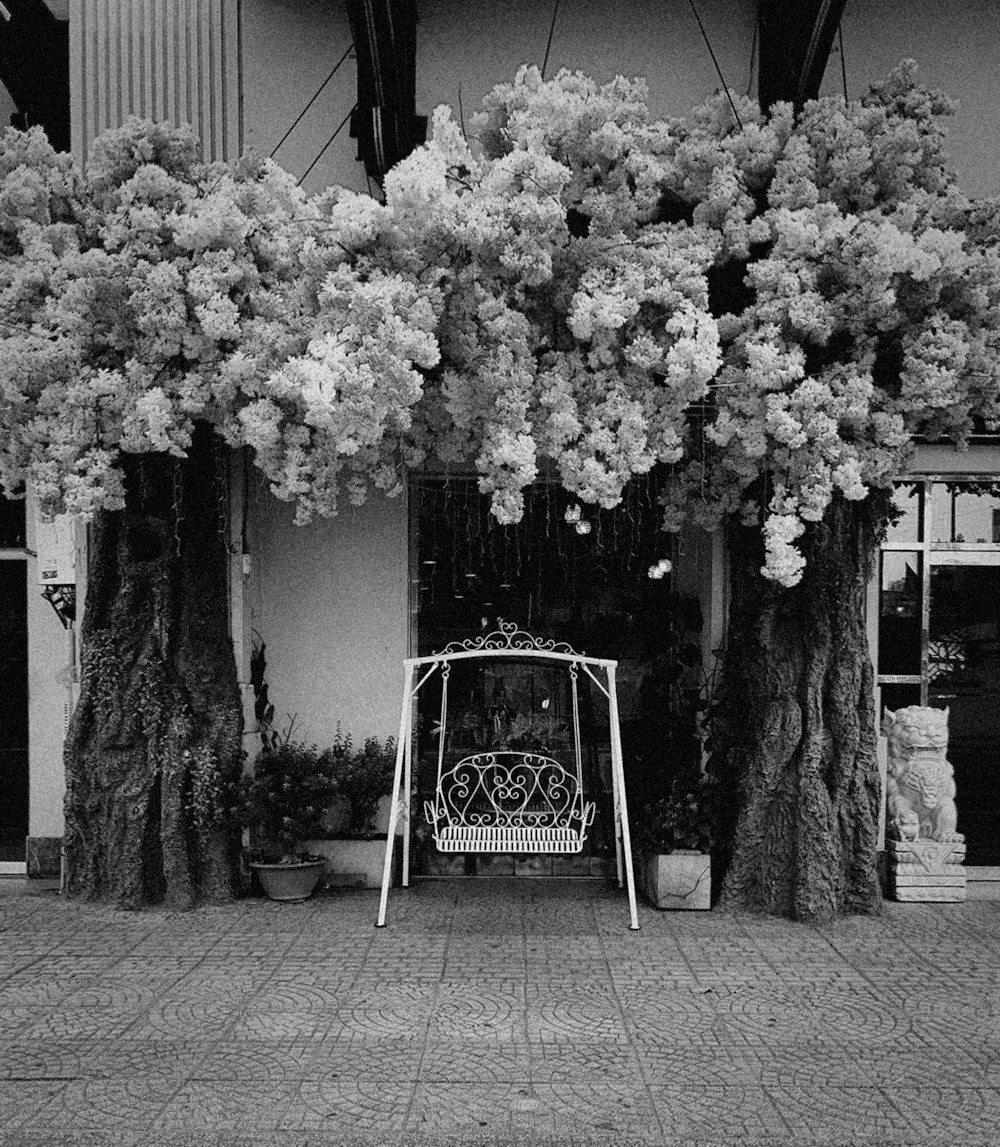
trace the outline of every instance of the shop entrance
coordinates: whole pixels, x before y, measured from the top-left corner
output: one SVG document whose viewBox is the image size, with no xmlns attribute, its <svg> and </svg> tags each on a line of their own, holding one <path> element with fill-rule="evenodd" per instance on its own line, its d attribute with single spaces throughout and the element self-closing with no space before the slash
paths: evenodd
<svg viewBox="0 0 1000 1147">
<path fill-rule="evenodd" d="M 493 630 L 501 618 L 540 639 L 566 643 L 587 656 L 616 660 L 621 729 L 630 805 L 637 806 L 653 798 L 653 780 L 691 754 L 696 743 L 693 697 L 699 685 L 700 619 L 697 603 L 678 599 L 667 567 L 674 554 L 673 536 L 662 531 L 656 478 L 631 482 L 619 507 L 608 512 L 582 506 L 556 484 L 538 483 L 527 492 L 524 517 L 518 525 L 502 526 L 489 513 L 489 498 L 479 494 L 475 479 L 422 477 L 412 482 L 413 532 L 411 615 L 415 618 L 415 652 L 421 658 Z M 537 748 L 560 761 L 572 742 L 568 685 L 545 664 L 456 664 L 449 687 L 453 711 L 450 735 L 457 750 Z M 582 681 L 579 699 L 584 789 L 596 805 L 595 820 L 579 857 L 447 857 L 425 847 L 420 835 L 429 836 L 417 815 L 414 873 L 517 875 L 606 875 L 615 865 L 610 735 L 605 705 Z M 437 743 L 433 734 L 441 701 L 431 680 L 420 702 L 414 750 L 419 809 L 433 797 Z"/>
<path fill-rule="evenodd" d="M 0 865 L 24 864 L 26 839 L 28 831 L 28 671 L 27 608 L 27 572 L 24 503 L 0 498 Z"/>
<path fill-rule="evenodd" d="M 882 553 L 879 610 L 878 679 L 883 709 L 920 704 L 949 710 L 949 759 L 954 767 L 960 830 L 966 837 L 968 867 L 1000 867 L 1000 484 L 973 478 L 930 477 L 898 488 L 897 503 L 903 514 L 890 532 Z"/>
</svg>

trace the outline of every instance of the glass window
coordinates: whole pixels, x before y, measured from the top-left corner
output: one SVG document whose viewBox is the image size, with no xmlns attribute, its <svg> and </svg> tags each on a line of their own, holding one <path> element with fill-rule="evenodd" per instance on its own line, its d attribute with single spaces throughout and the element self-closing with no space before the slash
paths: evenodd
<svg viewBox="0 0 1000 1147">
<path fill-rule="evenodd" d="M 912 543 L 920 541 L 922 537 L 921 524 L 921 514 L 923 499 L 923 483 L 898 484 L 894 489 L 893 504 L 899 516 L 887 532 L 886 543 Z"/>
<path fill-rule="evenodd" d="M 919 684 L 881 684 L 880 689 L 882 710 L 879 717 L 880 723 L 885 711 L 894 712 L 898 709 L 920 704 L 921 689 Z"/>
<path fill-rule="evenodd" d="M 932 567 L 928 659 L 929 705 L 949 709 L 949 759 L 954 768 L 959 816 L 958 830 L 966 834 L 967 864 L 1000 865 L 1000 566 L 949 566 Z"/>
<path fill-rule="evenodd" d="M 931 541 L 940 543 L 989 544 L 1000 544 L 1000 489 L 995 482 L 971 483 L 934 483 L 932 490 L 932 522 Z"/>
<path fill-rule="evenodd" d="M 921 555 L 916 552 L 886 552 L 881 555 L 881 583 L 878 670 L 879 674 L 920 674 L 922 605 Z"/>
</svg>

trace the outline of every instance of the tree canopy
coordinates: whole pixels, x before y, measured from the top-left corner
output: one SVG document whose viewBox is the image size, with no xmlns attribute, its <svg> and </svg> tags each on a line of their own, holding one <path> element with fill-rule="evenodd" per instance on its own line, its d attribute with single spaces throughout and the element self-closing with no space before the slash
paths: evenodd
<svg viewBox="0 0 1000 1147">
<path fill-rule="evenodd" d="M 27 480 L 48 509 L 88 515 L 123 505 L 122 453 L 186 453 L 196 423 L 210 423 L 230 446 L 248 446 L 279 497 L 297 501 L 299 520 L 336 512 L 341 493 L 358 503 L 372 486 L 392 491 L 428 457 L 473 465 L 501 523 L 519 520 L 524 490 L 545 466 L 582 502 L 613 507 L 631 476 L 667 466 L 664 524 L 675 529 L 686 517 L 711 527 L 732 513 L 763 524 L 766 577 L 787 586 L 801 579 L 804 559 L 797 542 L 838 496 L 860 501 L 898 476 L 915 432 L 965 440 L 979 417 L 994 426 L 1000 416 L 1000 262 L 997 206 L 968 201 L 946 165 L 940 117 L 951 109 L 945 96 L 919 88 L 909 61 L 855 102 L 832 96 L 808 103 L 798 118 L 782 103 L 765 115 L 751 100 L 719 94 L 682 120 L 650 121 L 642 81 L 596 82 L 565 70 L 549 82 L 530 66 L 489 94 L 466 134 L 446 107 L 435 112 L 432 140 L 395 167 L 385 181 L 385 203 L 337 188 L 308 199 L 271 160 L 203 165 L 190 132 L 133 120 L 100 138 L 85 174 L 34 130 L 0 137 L 0 430 L 0 477 L 8 493 Z"/>
</svg>

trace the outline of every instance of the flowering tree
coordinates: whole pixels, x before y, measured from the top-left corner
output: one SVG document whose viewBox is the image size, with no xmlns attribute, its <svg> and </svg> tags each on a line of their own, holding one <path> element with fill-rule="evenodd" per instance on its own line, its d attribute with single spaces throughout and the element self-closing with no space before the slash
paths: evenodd
<svg viewBox="0 0 1000 1147">
<path fill-rule="evenodd" d="M 907 65 L 857 103 L 828 99 L 763 115 L 751 101 L 715 98 L 683 121 L 649 122 L 643 84 L 620 79 L 603 86 L 566 71 L 547 83 L 530 67 L 489 95 L 468 139 L 445 108 L 435 114 L 433 140 L 389 172 L 385 204 L 336 189 L 308 202 L 272 164 L 201 167 L 185 134 L 135 123 L 105 139 L 86 181 L 32 136 L 7 136 L 1 158 L 0 225 L 8 255 L 2 285 L 9 354 L 0 366 L 0 463 L 7 488 L 27 476 L 47 505 L 98 515 L 84 688 L 70 741 L 70 844 L 76 849 L 116 770 L 102 768 L 127 727 L 149 816 L 171 842 L 183 820 L 196 847 L 166 848 L 129 895 L 149 894 L 151 880 L 191 892 L 191 875 L 222 870 L 215 795 L 235 765 L 236 703 L 214 694 L 198 709 L 199 650 L 225 646 L 218 633 L 186 615 L 191 594 L 177 587 L 223 564 L 204 561 L 219 501 L 192 494 L 212 489 L 213 441 L 248 447 L 278 496 L 297 501 L 299 520 L 335 512 L 342 489 L 356 503 L 374 486 L 391 492 L 428 457 L 472 463 L 501 523 L 520 519 L 524 490 L 545 466 L 582 502 L 613 507 L 629 479 L 659 466 L 667 475 L 663 525 L 676 530 L 685 519 L 727 531 L 732 561 L 732 611 L 722 687 L 712 729 L 714 766 L 734 793 L 726 895 L 731 901 L 812 918 L 875 903 L 875 726 L 862 606 L 869 564 L 914 432 L 965 438 L 977 418 L 997 419 L 997 214 L 962 197 L 945 167 L 937 121 L 948 101 L 918 88 Z M 126 667 L 113 651 L 124 628 L 142 644 Z M 162 617 L 177 623 L 175 653 L 164 653 Z M 177 688 L 154 676 L 173 657 Z M 184 541 L 196 517 L 205 529 Z"/>
<path fill-rule="evenodd" d="M 783 104 L 766 116 L 750 101 L 716 97 L 684 121 L 649 123 L 641 84 L 620 79 L 603 87 L 565 71 L 548 84 L 530 67 L 489 95 L 468 143 L 446 109 L 435 115 L 433 141 L 389 173 L 384 207 L 345 195 L 330 212 L 344 252 L 335 295 L 319 308 L 338 333 L 311 344 L 305 360 L 315 392 L 337 397 L 317 415 L 342 433 L 335 446 L 353 497 L 362 497 L 364 474 L 390 485 L 392 465 L 420 463 L 431 451 L 444 459 L 472 458 L 501 523 L 520 518 L 523 490 L 546 464 L 581 501 L 612 507 L 630 476 L 667 467 L 664 526 L 676 530 L 685 519 L 727 532 L 732 574 L 731 617 L 722 680 L 711 722 L 713 767 L 732 794 L 725 894 L 728 901 L 812 919 L 876 904 L 877 779 L 872 677 L 864 627 L 864 595 L 874 552 L 891 514 L 891 484 L 904 468 L 914 433 L 964 442 L 978 417 L 993 425 L 999 416 L 997 209 L 965 199 L 946 168 L 938 118 L 951 109 L 946 97 L 916 87 L 913 64 L 905 64 L 861 101 L 815 100 L 797 117 Z M 438 339 L 380 388 L 354 368 L 369 353 L 365 328 L 345 319 L 346 300 L 375 291 L 393 308 L 419 300 Z M 329 508 L 329 455 L 302 469 L 297 408 L 272 397 L 262 403 L 275 480 L 291 496 L 302 479 Z M 379 391 L 385 404 L 365 407 L 364 438 L 341 421 Z"/>
<path fill-rule="evenodd" d="M 242 717 L 227 625 L 226 556 L 220 518 L 226 509 L 222 441 L 238 441 L 231 425 L 240 397 L 301 345 L 314 308 L 299 257 L 298 220 L 305 202 L 280 170 L 246 161 L 231 167 L 203 167 L 190 133 L 134 123 L 99 140 L 87 179 L 48 146 L 41 132 L 5 133 L 0 148 L 0 277 L 5 352 L 0 367 L 0 474 L 9 492 L 26 478 L 45 509 L 70 511 L 93 521 L 81 691 L 66 744 L 66 849 L 70 889 L 130 905 L 164 897 L 176 905 L 231 894 L 235 848 L 222 813 L 223 795 L 240 766 Z"/>
</svg>

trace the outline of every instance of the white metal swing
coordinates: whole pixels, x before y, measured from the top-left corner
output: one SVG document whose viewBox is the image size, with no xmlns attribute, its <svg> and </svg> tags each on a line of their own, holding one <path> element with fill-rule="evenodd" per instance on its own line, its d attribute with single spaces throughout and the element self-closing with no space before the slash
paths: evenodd
<svg viewBox="0 0 1000 1147">
<path fill-rule="evenodd" d="M 413 712 L 421 688 L 439 672 L 442 694 L 434 801 L 425 802 L 425 812 L 436 846 L 443 852 L 573 854 L 581 851 L 595 813 L 594 801 L 585 801 L 578 701 L 578 680 L 581 669 L 608 701 L 617 874 L 619 887 L 627 887 L 631 930 L 639 929 L 623 768 L 616 682 L 617 661 L 580 655 L 565 643 L 538 639 L 502 619 L 494 632 L 448 646 L 440 653 L 404 660 L 405 678 L 377 927 L 384 927 L 397 827 L 402 827 L 402 886 L 409 884 Z M 446 768 L 445 748 L 448 713 L 448 682 L 453 661 L 496 658 L 533 660 L 566 665 L 571 683 L 574 763 L 572 770 L 540 752 L 502 749 L 477 752 Z"/>
</svg>

